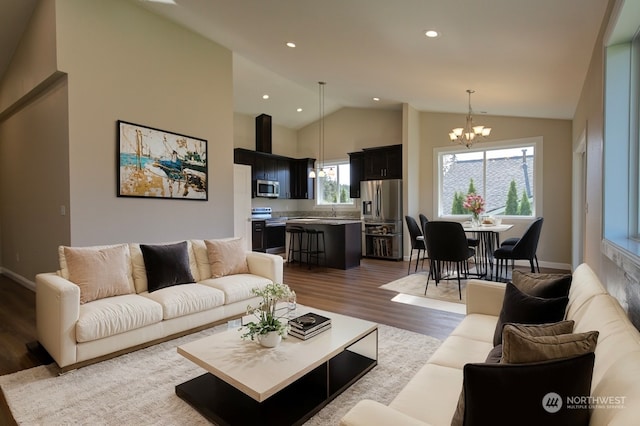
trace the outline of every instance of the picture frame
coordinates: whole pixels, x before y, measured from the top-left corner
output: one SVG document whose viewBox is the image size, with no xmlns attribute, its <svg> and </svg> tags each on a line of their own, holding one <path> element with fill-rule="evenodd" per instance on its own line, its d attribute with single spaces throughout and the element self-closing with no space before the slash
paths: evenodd
<svg viewBox="0 0 640 426">
<path fill-rule="evenodd" d="M 208 201 L 208 181 L 207 140 L 120 120 L 117 120 L 117 197 L 153 198 Z"/>
</svg>

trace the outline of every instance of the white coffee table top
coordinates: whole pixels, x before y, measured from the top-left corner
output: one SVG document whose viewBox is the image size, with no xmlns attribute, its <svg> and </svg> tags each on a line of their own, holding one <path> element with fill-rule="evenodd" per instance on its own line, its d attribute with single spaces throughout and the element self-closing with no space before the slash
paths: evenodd
<svg viewBox="0 0 640 426">
<path fill-rule="evenodd" d="M 277 348 L 264 348 L 255 341 L 240 339 L 243 332 L 235 328 L 192 342 L 179 346 L 177 352 L 219 378 L 232 385 L 257 401 L 263 401 L 269 397 L 336 355 L 355 342 L 377 329 L 376 323 L 299 305 L 295 315 L 313 312 L 330 318 L 332 323 L 331 328 L 305 341 L 290 336 L 282 341 Z"/>
</svg>

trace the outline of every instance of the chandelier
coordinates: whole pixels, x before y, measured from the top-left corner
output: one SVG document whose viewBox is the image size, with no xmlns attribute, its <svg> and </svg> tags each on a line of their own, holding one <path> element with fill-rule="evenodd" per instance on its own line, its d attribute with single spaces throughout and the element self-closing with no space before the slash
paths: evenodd
<svg viewBox="0 0 640 426">
<path fill-rule="evenodd" d="M 318 162 L 315 169 L 312 169 L 309 173 L 309 178 L 323 177 L 325 176 L 324 163 L 324 117 L 325 113 L 324 109 L 324 90 L 325 82 L 318 82 L 319 90 L 319 115 L 320 113 L 319 122 L 319 141 L 318 158 Z"/>
<path fill-rule="evenodd" d="M 476 92 L 474 90 L 468 89 L 466 90 L 469 99 L 468 104 L 468 113 L 466 117 L 466 123 L 465 127 L 454 128 L 449 134 L 449 136 L 452 142 L 456 142 L 466 146 L 468 149 L 477 140 L 482 139 L 490 135 L 491 128 L 480 125 L 474 125 L 473 123 L 471 103 L 471 94 Z"/>
</svg>

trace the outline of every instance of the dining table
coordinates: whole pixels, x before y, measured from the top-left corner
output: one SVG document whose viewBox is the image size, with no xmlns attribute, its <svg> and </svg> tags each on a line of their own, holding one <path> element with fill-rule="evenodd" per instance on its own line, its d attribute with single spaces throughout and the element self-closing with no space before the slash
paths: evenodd
<svg viewBox="0 0 640 426">
<path fill-rule="evenodd" d="M 462 223 L 464 231 L 479 241 L 476 251 L 476 276 L 493 280 L 494 251 L 500 246 L 500 234 L 513 228 L 513 224 L 489 224 L 473 225 L 470 221 Z"/>
</svg>

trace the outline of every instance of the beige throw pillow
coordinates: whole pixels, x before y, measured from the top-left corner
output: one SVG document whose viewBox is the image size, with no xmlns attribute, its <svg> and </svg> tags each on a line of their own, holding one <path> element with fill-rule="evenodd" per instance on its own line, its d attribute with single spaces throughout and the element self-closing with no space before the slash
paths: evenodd
<svg viewBox="0 0 640 426">
<path fill-rule="evenodd" d="M 107 248 L 80 248 L 64 247 L 64 252 L 69 275 L 69 280 L 80 287 L 80 303 L 82 304 L 99 299 L 114 296 L 135 293 L 129 277 L 130 264 L 127 245 L 120 245 Z"/>
<path fill-rule="evenodd" d="M 211 267 L 212 278 L 217 278 L 228 275 L 244 273 L 249 273 L 246 257 L 245 247 L 241 238 L 226 240 L 205 240 L 209 262 Z"/>
<path fill-rule="evenodd" d="M 592 331 L 584 333 L 568 334 L 561 334 L 553 336 L 534 336 L 527 332 L 511 324 L 506 324 L 503 330 L 503 346 L 501 363 L 515 364 L 528 363 L 573 357 L 595 351 L 599 332 L 597 331 Z"/>
</svg>

